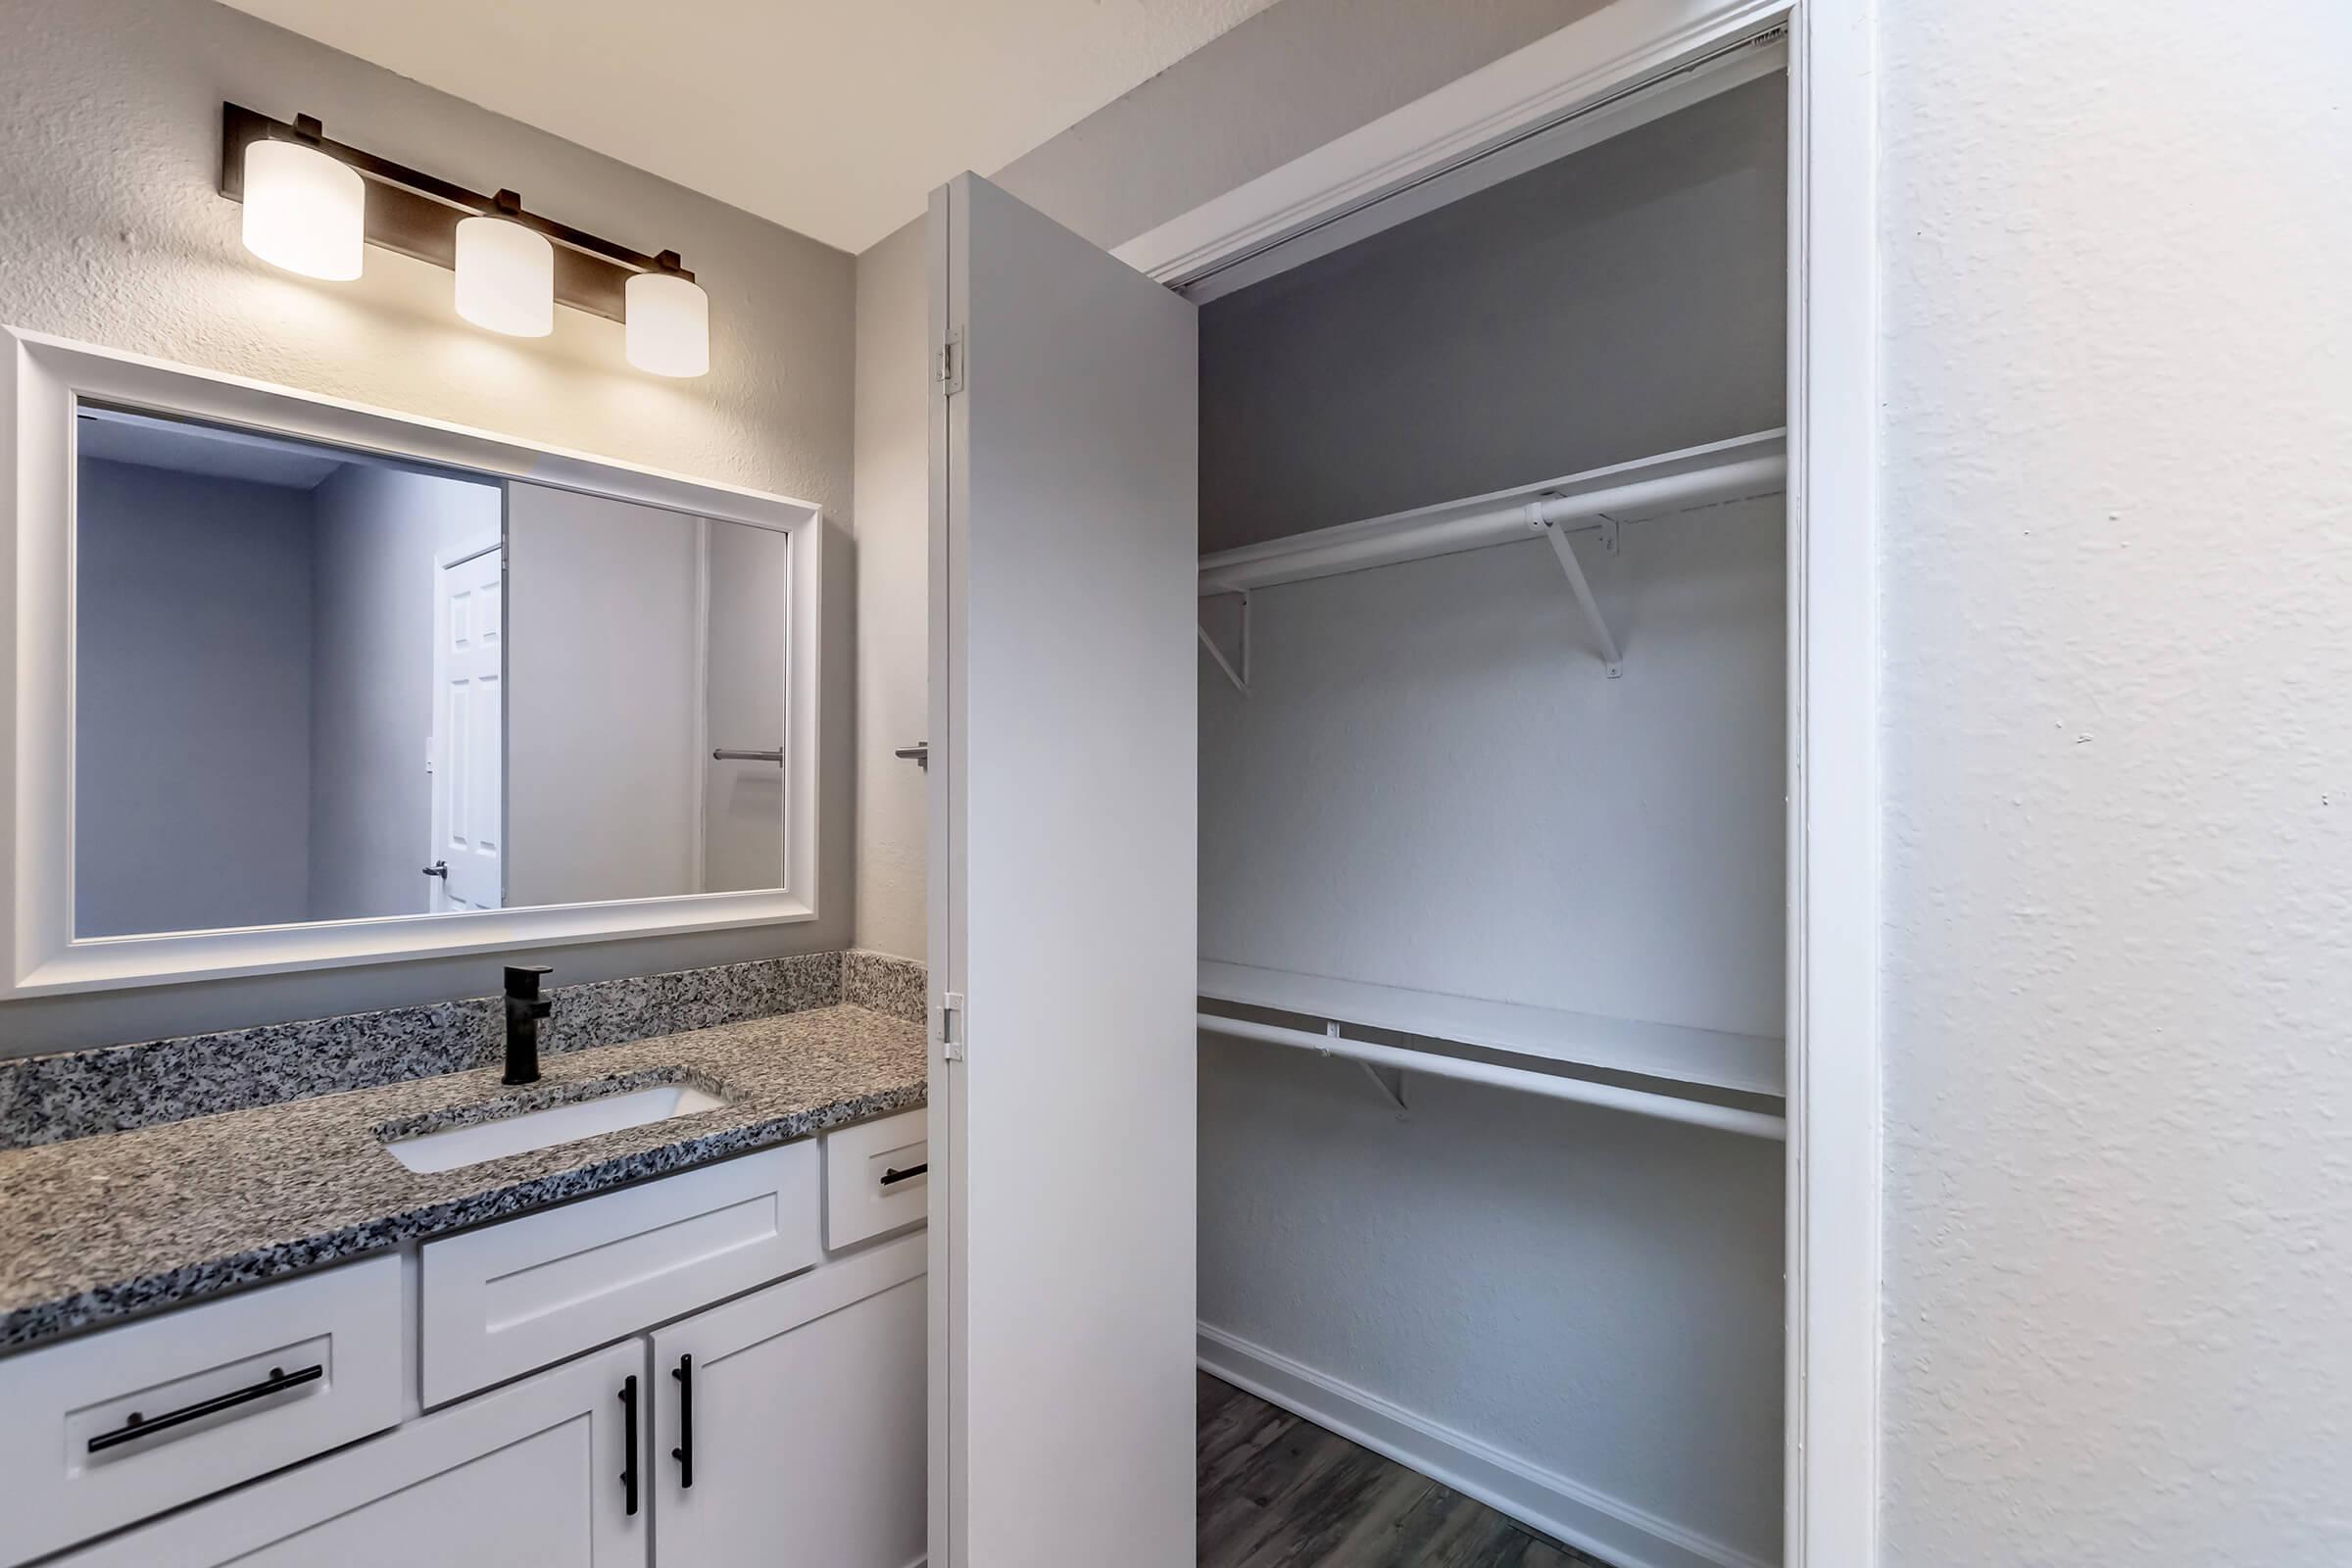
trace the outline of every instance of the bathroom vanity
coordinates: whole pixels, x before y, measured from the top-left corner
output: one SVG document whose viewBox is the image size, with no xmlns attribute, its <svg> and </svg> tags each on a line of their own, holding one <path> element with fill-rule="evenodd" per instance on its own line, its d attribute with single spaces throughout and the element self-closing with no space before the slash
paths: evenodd
<svg viewBox="0 0 2352 1568">
<path fill-rule="evenodd" d="M 816 949 L 825 516 L 819 506 L 0 327 L 15 601 L 41 609 L 18 630 L 5 821 L 13 896 L 0 900 L 0 999 L 55 998 L 258 977 L 321 976 L 437 959 L 441 978 L 388 983 L 413 1004 L 298 1024 L 256 992 L 253 1028 L 20 1059 L 0 1051 L 0 1565 L 723 1565 L 794 1558 L 829 1568 L 906 1568 L 925 1554 L 927 1071 L 921 967 L 872 955 L 813 952 L 536 991 L 568 945 L 710 936 L 727 954 Z M 494 1000 L 447 990 L 464 960 L 510 965 L 504 1074 Z"/>
<path fill-rule="evenodd" d="M 0 1460 L 17 1500 L 0 1515 L 0 1562 L 195 1567 L 215 1563 L 703 1565 L 774 1560 L 780 1550 L 827 1568 L 905 1568 L 924 1556 L 926 1176 L 923 1027 L 912 1019 L 843 1004 L 549 1056 L 542 1083 L 508 1090 L 494 1068 L 389 1084 L 0 1152 Z M 415 1170 L 392 1151 L 479 1131 L 501 1140 Z M 579 1118 L 624 1102 L 672 1114 L 583 1133 Z"/>
</svg>

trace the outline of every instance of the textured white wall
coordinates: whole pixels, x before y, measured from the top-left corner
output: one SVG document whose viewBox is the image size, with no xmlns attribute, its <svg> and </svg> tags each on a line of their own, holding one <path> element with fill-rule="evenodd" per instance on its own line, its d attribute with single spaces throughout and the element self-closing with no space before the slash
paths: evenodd
<svg viewBox="0 0 2352 1568">
<path fill-rule="evenodd" d="M 846 534 L 851 488 L 854 267 L 848 255 L 204 0 L 9 0 L 0 24 L 0 321 L 810 500 L 829 509 L 824 768 L 819 850 L 823 918 L 791 928 L 562 948 L 549 958 L 566 981 L 844 945 L 853 933 L 855 564 Z M 360 283 L 320 285 L 275 272 L 241 251 L 238 208 L 214 194 L 223 98 L 282 117 L 317 112 L 334 135 L 481 188 L 516 187 L 536 211 L 644 248 L 678 247 L 711 293 L 712 374 L 697 382 L 668 382 L 626 368 L 617 323 L 560 310 L 554 337 L 526 344 L 469 328 L 452 314 L 450 273 L 372 249 Z M 0 1013 L 0 1050 L 24 1051 L 479 993 L 496 988 L 497 956 L 8 1004 Z"/>
<path fill-rule="evenodd" d="M 2162 1561 L 2328 1568 L 2352 1560 L 2352 12 L 2330 0 L 2270 0 L 2220 9 L 2197 0 L 1995 1 L 1967 7 L 1882 4 L 1886 1201 L 1884 1533 L 1890 1564 L 2120 1564 Z"/>
</svg>

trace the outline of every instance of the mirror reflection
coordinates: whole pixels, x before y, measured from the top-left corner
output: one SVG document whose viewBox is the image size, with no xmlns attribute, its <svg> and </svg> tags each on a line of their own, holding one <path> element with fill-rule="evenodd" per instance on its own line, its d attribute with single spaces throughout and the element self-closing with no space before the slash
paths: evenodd
<svg viewBox="0 0 2352 1568">
<path fill-rule="evenodd" d="M 785 878 L 785 533 L 503 477 L 426 466 L 278 436 L 85 404 L 77 422 L 74 642 L 74 934 L 80 939 L 776 888 Z"/>
</svg>

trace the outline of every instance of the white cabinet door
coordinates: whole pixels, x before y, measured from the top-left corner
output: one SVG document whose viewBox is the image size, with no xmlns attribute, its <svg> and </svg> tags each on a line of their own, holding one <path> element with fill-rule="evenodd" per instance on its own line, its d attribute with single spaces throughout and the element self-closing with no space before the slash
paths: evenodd
<svg viewBox="0 0 2352 1568">
<path fill-rule="evenodd" d="M 925 1239 L 914 1235 L 833 1263 L 656 1333 L 654 1343 L 660 1563 L 669 1568 L 904 1568 L 925 1555 Z"/>
<path fill-rule="evenodd" d="M 1192 1564 L 1194 1548 L 1197 694 L 1197 320 L 1191 304 L 968 174 L 932 196 L 934 342 L 955 342 L 952 375 L 932 392 L 931 952 L 935 986 L 966 998 L 963 1058 L 933 1068 L 930 1176 L 935 1298 L 932 1568 L 1016 1568 L 1045 1563 Z"/>
<path fill-rule="evenodd" d="M 291 1568 L 640 1568 L 647 1562 L 651 1457 L 638 1443 L 638 1509 L 630 1513 L 626 1470 L 631 1453 L 626 1409 L 644 1410 L 645 1344 L 637 1339 L 436 1414 L 66 1558 L 60 1568 L 218 1568 L 229 1564 Z"/>
</svg>

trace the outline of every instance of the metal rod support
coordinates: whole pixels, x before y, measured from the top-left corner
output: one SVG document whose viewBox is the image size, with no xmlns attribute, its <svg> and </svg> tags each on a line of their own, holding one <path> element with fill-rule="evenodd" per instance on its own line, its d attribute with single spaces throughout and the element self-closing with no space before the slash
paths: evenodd
<svg viewBox="0 0 2352 1568">
<path fill-rule="evenodd" d="M 1586 575 L 1562 527 L 1544 517 L 1544 504 L 1531 502 L 1525 509 L 1527 521 L 1542 530 L 1558 560 L 1576 602 L 1587 618 L 1600 647 L 1607 677 L 1613 679 L 1620 677 L 1622 661 L 1617 642 L 1607 626 Z"/>
<path fill-rule="evenodd" d="M 1369 1079 L 1394 1105 L 1400 1121 L 1405 1118 L 1409 1110 L 1404 1095 L 1403 1069 L 1383 1067 L 1372 1062 L 1359 1060 L 1357 1064 Z"/>
<path fill-rule="evenodd" d="M 1197 624 L 1197 631 L 1200 644 L 1239 693 L 1246 697 L 1250 695 L 1250 596 L 1248 590 L 1235 590 L 1240 600 L 1240 639 L 1239 644 L 1240 665 L 1238 670 L 1210 636 L 1204 625 Z"/>
<path fill-rule="evenodd" d="M 785 760 L 782 749 L 762 750 L 751 750 L 716 748 L 710 754 L 715 760 L 739 760 L 763 762 L 781 765 Z"/>
</svg>

